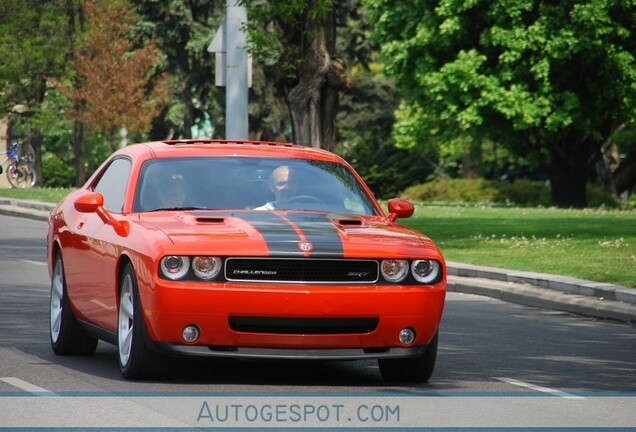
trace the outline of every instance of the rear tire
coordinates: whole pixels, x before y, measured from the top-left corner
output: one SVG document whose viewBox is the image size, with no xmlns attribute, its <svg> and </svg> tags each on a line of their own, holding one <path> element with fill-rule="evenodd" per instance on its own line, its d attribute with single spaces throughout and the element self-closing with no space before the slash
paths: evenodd
<svg viewBox="0 0 636 432">
<path fill-rule="evenodd" d="M 424 353 L 418 357 L 402 359 L 379 359 L 378 363 L 381 374 L 384 379 L 388 381 L 405 382 L 427 382 L 431 377 L 435 367 L 438 344 L 438 340 L 439 330 L 428 345 Z"/>
<path fill-rule="evenodd" d="M 95 351 L 97 346 L 98 340 L 88 335 L 74 316 L 67 292 L 63 261 L 60 253 L 56 253 L 53 275 L 51 281 L 50 306 L 50 340 L 52 349 L 56 355 L 80 355 L 87 356 L 92 355 Z"/>
<path fill-rule="evenodd" d="M 165 371 L 167 364 L 167 359 L 147 346 L 144 339 L 146 332 L 136 276 L 132 266 L 129 262 L 125 267 L 120 280 L 120 296 L 118 316 L 118 356 L 121 372 L 126 379 L 135 380 L 160 376 Z"/>
<path fill-rule="evenodd" d="M 19 164 L 9 166 L 7 172 L 7 177 L 10 184 L 13 188 L 30 188 L 34 186 L 36 181 L 36 174 L 33 166 L 22 162 L 18 163 Z"/>
</svg>

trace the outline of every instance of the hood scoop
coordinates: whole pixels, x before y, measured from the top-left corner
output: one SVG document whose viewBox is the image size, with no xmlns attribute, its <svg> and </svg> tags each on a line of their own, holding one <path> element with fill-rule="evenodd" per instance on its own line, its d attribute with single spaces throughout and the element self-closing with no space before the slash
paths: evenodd
<svg viewBox="0 0 636 432">
<path fill-rule="evenodd" d="M 357 219 L 340 219 L 334 221 L 339 225 L 349 227 L 363 226 L 363 224 L 361 220 Z"/>
<path fill-rule="evenodd" d="M 202 224 L 220 224 L 224 223 L 225 219 L 222 217 L 209 217 L 203 216 L 205 217 L 196 217 L 195 219 L 197 223 Z"/>
</svg>

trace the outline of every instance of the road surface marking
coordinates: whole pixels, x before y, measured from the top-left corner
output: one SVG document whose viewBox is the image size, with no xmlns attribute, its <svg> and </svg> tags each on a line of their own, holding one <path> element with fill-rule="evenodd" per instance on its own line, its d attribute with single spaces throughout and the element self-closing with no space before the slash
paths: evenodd
<svg viewBox="0 0 636 432">
<path fill-rule="evenodd" d="M 7 383 L 10 385 L 30 393 L 40 393 L 55 394 L 51 391 L 40 387 L 18 378 L 14 377 L 0 377 L 0 381 Z"/>
<path fill-rule="evenodd" d="M 564 398 L 571 399 L 576 399 L 578 400 L 586 398 L 580 396 L 550 388 L 540 386 L 509 378 L 501 377 L 494 377 L 492 378 L 509 384 L 526 388 L 545 393 L 547 393 Z"/>
<path fill-rule="evenodd" d="M 36 265 L 45 266 L 48 264 L 46 262 L 42 262 L 29 260 L 20 260 L 23 262 L 32 264 Z"/>
</svg>

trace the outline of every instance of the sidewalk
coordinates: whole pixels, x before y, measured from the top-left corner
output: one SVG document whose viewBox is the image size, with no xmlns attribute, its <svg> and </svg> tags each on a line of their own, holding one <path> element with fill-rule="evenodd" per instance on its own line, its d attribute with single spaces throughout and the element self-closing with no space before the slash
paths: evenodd
<svg viewBox="0 0 636 432">
<path fill-rule="evenodd" d="M 447 265 L 448 271 L 448 291 L 473 294 L 495 298 L 508 302 L 547 309 L 557 310 L 590 317 L 636 323 L 636 288 L 623 287 L 606 283 L 588 281 L 565 276 L 510 270 L 459 263 L 448 261 Z M 53 204 L 6 198 L 0 198 L 0 214 L 47 221 L 49 212 L 54 208 Z"/>
</svg>

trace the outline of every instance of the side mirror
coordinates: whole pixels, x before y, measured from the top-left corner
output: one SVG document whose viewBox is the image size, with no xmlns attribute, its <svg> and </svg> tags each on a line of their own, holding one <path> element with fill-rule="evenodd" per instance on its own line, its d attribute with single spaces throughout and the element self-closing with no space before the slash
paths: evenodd
<svg viewBox="0 0 636 432">
<path fill-rule="evenodd" d="M 85 213 L 91 213 L 96 212 L 98 208 L 103 206 L 104 201 L 103 197 L 100 193 L 92 192 L 80 195 L 75 201 L 74 204 L 75 208 L 78 212 Z"/>
<path fill-rule="evenodd" d="M 129 234 L 130 226 L 127 221 L 118 221 L 103 207 L 104 201 L 103 195 L 96 192 L 89 192 L 79 196 L 74 202 L 74 206 L 77 211 L 83 213 L 96 213 L 105 224 L 111 225 L 117 234 L 125 238 Z"/>
<path fill-rule="evenodd" d="M 399 218 L 408 218 L 412 216 L 414 212 L 415 208 L 412 203 L 406 200 L 398 198 L 393 198 L 388 201 L 389 219 L 392 222 Z"/>
</svg>

